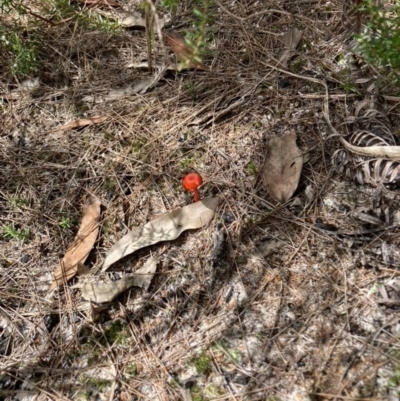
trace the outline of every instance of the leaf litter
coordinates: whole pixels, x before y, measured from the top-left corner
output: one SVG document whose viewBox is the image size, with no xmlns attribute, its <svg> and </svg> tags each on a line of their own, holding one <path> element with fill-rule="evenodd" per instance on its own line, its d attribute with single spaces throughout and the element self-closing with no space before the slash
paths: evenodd
<svg viewBox="0 0 400 401">
<path fill-rule="evenodd" d="M 285 120 L 286 116 L 278 122 L 275 117 L 281 113 L 297 95 L 298 88 L 304 91 L 301 80 L 296 78 L 296 88 L 271 93 L 259 92 L 263 97 L 261 102 L 256 95 L 246 99 L 246 106 L 242 105 L 225 119 L 213 125 L 212 132 L 203 128 L 201 135 L 197 135 L 201 140 L 206 139 L 211 157 L 220 157 L 213 151 L 222 150 L 230 158 L 221 159 L 216 167 L 221 178 L 219 182 L 234 183 L 235 187 L 223 189 L 227 205 L 238 218 L 236 223 L 228 227 L 227 234 L 234 248 L 233 253 L 241 273 L 239 281 L 243 281 L 243 288 L 252 295 L 246 304 L 236 303 L 240 309 L 240 320 L 231 317 L 237 310 L 230 311 L 217 306 L 208 308 L 216 298 L 220 299 L 220 291 L 233 283 L 229 277 L 224 277 L 223 284 L 214 291 L 204 291 L 204 283 L 200 275 L 186 281 L 192 288 L 167 285 L 172 289 L 170 293 L 160 286 L 160 296 L 168 301 L 159 301 L 156 295 L 150 302 L 144 303 L 145 307 L 140 314 L 134 313 L 131 305 L 125 305 L 128 319 L 132 319 L 132 326 L 135 331 L 135 340 L 130 348 L 123 351 L 119 350 L 118 346 L 112 347 L 112 360 L 115 352 L 115 361 L 122 361 L 118 366 L 123 374 L 126 366 L 124 362 L 126 354 L 130 354 L 137 360 L 145 361 L 138 369 L 137 380 L 129 382 L 129 390 L 122 381 L 117 396 L 128 398 L 136 391 L 151 398 L 163 397 L 167 399 L 171 398 L 171 387 L 167 385 L 170 372 L 182 384 L 179 370 L 186 371 L 181 360 L 193 357 L 196 351 L 196 346 L 207 351 L 216 341 L 223 340 L 230 347 L 242 347 L 244 360 L 236 364 L 236 370 L 245 371 L 251 378 L 250 383 L 265 381 L 265 371 L 272 365 L 277 373 L 274 378 L 270 378 L 271 386 L 267 391 L 271 391 L 271 396 L 304 400 L 316 391 L 339 397 L 353 397 L 368 396 L 372 399 L 385 398 L 392 389 L 382 389 L 382 369 L 387 370 L 390 383 L 390 372 L 389 365 L 382 365 L 382 355 L 386 354 L 393 355 L 390 345 L 397 339 L 395 325 L 389 324 L 388 318 L 393 319 L 393 310 L 374 310 L 375 296 L 371 289 L 379 279 L 396 274 L 392 271 L 380 271 L 367 265 L 359 265 L 352 257 L 350 265 L 345 264 L 347 260 L 332 248 L 332 244 L 323 237 L 314 235 L 311 227 L 312 219 L 325 211 L 318 206 L 318 202 L 313 202 L 311 213 L 306 216 L 306 225 L 300 230 L 300 225 L 305 223 L 289 208 L 275 213 L 273 218 L 269 217 L 254 233 L 255 239 L 262 234 L 272 234 L 272 238 L 277 238 L 276 228 L 285 230 L 285 242 L 292 243 L 296 248 L 295 252 L 281 250 L 270 255 L 259 268 L 263 275 L 256 276 L 255 271 L 249 271 L 250 263 L 241 263 L 239 251 L 246 255 L 243 245 L 234 238 L 236 228 L 243 222 L 242 217 L 251 219 L 253 213 L 265 213 L 265 209 L 249 194 L 254 194 L 252 177 L 237 174 L 237 167 L 244 158 L 256 156 L 263 161 L 262 144 L 255 151 L 248 139 L 259 145 L 261 141 L 256 130 L 252 129 L 253 117 L 261 120 L 266 108 L 271 108 L 271 120 L 265 124 L 268 129 L 275 124 L 281 126 L 302 123 L 300 118 L 292 118 Z M 344 27 L 340 27 L 341 11 L 331 12 L 332 16 L 321 22 L 321 14 L 328 15 L 324 12 L 318 13 L 322 6 L 316 4 L 311 12 L 293 13 L 289 16 L 287 12 L 296 11 L 294 3 L 287 3 L 286 15 L 274 10 L 273 17 L 263 14 L 266 8 L 253 4 L 250 9 L 244 4 L 224 3 L 226 8 L 248 22 L 236 25 L 234 34 L 230 43 L 225 32 L 231 28 L 232 19 L 220 21 L 222 16 L 218 15 L 215 25 L 219 31 L 216 35 L 216 57 L 213 62 L 218 72 L 199 95 L 196 104 L 189 108 L 182 107 L 181 81 L 171 82 L 169 94 L 162 88 L 158 91 L 154 91 L 163 106 L 156 101 L 156 106 L 143 105 L 141 101 L 156 100 L 149 96 L 145 99 L 135 96 L 115 104 L 115 112 L 120 113 L 135 131 L 148 130 L 148 140 L 158 144 L 159 137 L 172 142 L 179 137 L 171 136 L 176 133 L 181 135 L 175 127 L 179 124 L 186 125 L 211 97 L 222 92 L 226 80 L 232 79 L 225 74 L 225 70 L 237 78 L 246 74 L 246 80 L 252 76 L 256 79 L 261 79 L 260 71 L 264 71 L 266 66 L 261 63 L 272 53 L 276 55 L 279 51 L 271 49 L 276 38 L 272 35 L 266 34 L 267 30 L 277 33 L 288 29 L 290 24 L 299 22 L 299 26 L 303 26 L 307 18 L 315 22 L 314 26 L 308 23 L 304 32 L 306 43 L 312 43 L 312 49 L 318 57 L 303 56 L 306 62 L 306 74 L 319 76 L 320 71 L 326 71 L 325 64 L 333 71 L 335 67 L 331 60 L 337 53 L 337 48 L 341 53 L 344 45 L 334 36 L 329 42 L 320 40 L 321 33 L 325 33 L 324 28 L 334 26 L 334 22 L 339 22 L 339 28 L 343 31 Z M 54 345 L 47 349 L 38 347 L 39 336 L 36 336 L 34 342 L 30 343 L 31 335 L 24 336 L 21 342 L 17 343 L 17 336 L 10 337 L 10 354 L 5 362 L 22 360 L 29 354 L 31 360 L 37 356 L 37 349 L 41 352 L 40 357 L 45 365 L 47 359 L 52 367 L 60 372 L 64 385 L 70 373 L 77 366 L 75 360 L 72 367 L 60 365 L 57 351 L 60 345 L 65 349 L 64 335 L 66 330 L 64 325 L 52 333 L 52 342 L 47 340 L 47 336 L 43 336 L 45 341 Z M 77 180 L 78 184 L 84 186 L 89 178 L 96 181 L 99 176 L 104 177 L 104 171 L 95 164 L 98 152 L 97 145 L 101 144 L 101 151 L 105 158 L 114 157 L 115 153 L 107 153 L 108 148 L 115 152 L 114 144 L 110 145 L 110 141 L 99 141 L 95 126 L 87 131 L 93 131 L 93 137 L 89 139 L 97 146 L 90 148 L 94 157 L 89 159 L 93 169 L 93 175 L 89 170 L 84 180 Z M 47 390 L 55 398 L 63 396 L 71 399 L 71 391 L 67 390 L 67 385 L 61 386 L 57 375 L 49 374 L 39 380 L 43 398 Z M 327 149 L 321 149 L 317 146 L 312 146 L 310 167 L 312 176 L 317 178 L 315 183 L 316 193 L 316 200 L 324 196 L 319 185 L 327 177 L 326 170 L 320 167 L 321 163 L 317 162 L 315 156 L 322 156 Z M 252 393 L 253 387 L 235 383 L 236 377 L 229 376 L 229 390 L 223 384 L 220 389 L 233 397 L 239 398 L 246 394 L 252 399 L 261 399 L 264 394 Z M 80 35 L 76 34 L 73 38 L 67 37 L 64 57 L 68 57 L 69 48 L 80 51 L 81 59 L 89 67 L 92 55 L 85 47 L 77 48 L 73 45 L 77 43 Z M 315 140 L 324 137 L 324 121 L 316 114 L 311 118 L 319 123 L 312 125 L 316 130 L 304 132 L 304 140 L 315 144 Z M 167 141 L 164 149 L 156 149 L 155 155 L 144 161 L 155 167 L 161 158 L 170 161 L 170 148 Z M 71 204 L 79 203 L 80 195 L 78 190 L 69 192 L 71 178 L 67 176 L 68 192 L 61 185 L 62 196 Z M 321 108 L 316 98 L 312 101 L 308 100 L 293 101 L 294 110 L 309 108 L 315 112 Z M 249 53 L 257 56 L 250 60 L 250 64 L 245 66 L 236 64 L 242 50 L 241 43 L 249 49 Z M 26 314 L 27 303 L 23 303 L 14 315 L 18 321 L 18 311 L 27 324 L 36 324 L 39 320 L 40 316 L 34 321 L 31 314 Z M 130 174 L 138 168 L 127 163 L 118 166 L 118 170 L 110 166 L 111 174 Z M 93 88 L 106 87 L 109 82 L 108 66 L 106 62 L 99 71 L 105 77 L 104 82 L 91 82 Z M 217 363 L 207 378 L 201 376 L 200 380 L 208 379 L 213 380 L 220 377 L 220 368 L 225 369 L 216 355 Z M 86 93 L 88 87 L 87 82 L 78 75 L 73 93 Z M 355 371 L 360 357 L 365 362 L 362 366 L 375 366 L 372 373 L 377 379 L 368 380 L 369 371 L 363 370 Z M 128 53 L 133 50 L 131 45 L 137 46 L 140 38 L 132 38 L 129 45 L 125 46 L 122 37 L 117 46 Z M 344 105 L 343 99 L 349 100 L 354 99 L 339 89 L 338 97 L 329 99 L 337 103 L 338 109 Z M 1 300 L 6 306 L 6 312 L 11 311 L 14 299 L 7 300 L 7 291 L 1 290 L 5 298 Z M 103 47 L 111 51 L 116 42 L 102 42 L 96 49 L 101 53 Z M 42 101 L 41 109 L 44 118 L 53 117 L 53 109 L 46 115 L 47 102 Z M 329 175 L 324 188 L 329 190 L 338 183 Z M 39 164 L 39 173 L 35 172 L 35 176 L 43 177 L 44 181 L 42 188 L 51 184 L 47 181 L 47 175 L 40 176 L 42 166 Z M 292 327 L 299 327 L 307 336 L 293 336 Z M 238 286 L 233 285 L 230 297 L 236 302 Z M 75 151 L 78 156 L 82 156 L 77 147 L 71 142 L 71 157 Z M 169 370 L 167 374 L 160 370 L 153 369 L 161 363 Z M 166 169 L 166 174 L 171 174 L 176 165 L 173 161 Z M 338 119 L 346 113 L 344 107 L 335 115 Z M 103 370 L 108 361 L 103 358 L 98 362 Z M 205 111 L 215 114 L 216 108 L 212 104 Z M 155 390 L 151 388 L 149 377 L 156 379 Z M 304 374 L 311 371 L 316 373 L 313 377 L 309 376 L 304 381 Z M 356 356 L 346 365 L 346 354 Z M 118 81 L 118 87 L 130 81 L 124 78 Z M 218 323 L 216 317 L 222 315 L 220 328 L 214 329 Z M 235 138 L 229 135 L 233 123 L 235 127 Z M 230 140 L 240 152 L 237 156 L 231 146 Z M 174 126 L 174 133 L 170 132 L 166 136 L 165 131 L 169 129 L 170 125 Z M 36 366 L 36 360 L 31 365 L 29 361 L 25 364 L 34 370 Z M 156 348 L 156 358 L 146 351 Z M 265 317 L 266 313 L 275 318 L 272 323 Z M 203 324 L 212 325 L 213 330 L 203 329 Z M 255 12 L 261 12 L 256 21 L 251 15 Z M 127 60 L 119 57 L 118 62 L 125 66 Z M 22 289 L 29 288 L 28 280 L 24 280 Z M 374 359 L 373 348 L 382 354 Z M 7 283 L 14 279 L 10 269 L 5 269 L 11 279 Z M 261 36 L 269 42 L 263 40 L 257 43 L 253 40 Z M 25 106 L 17 105 L 19 112 L 24 113 Z M 294 374 L 289 378 L 284 375 L 289 369 Z M 124 193 L 119 194 L 115 189 L 115 197 L 124 198 Z M 176 288 L 184 290 L 184 296 L 178 295 Z M 353 183 L 350 187 L 352 196 L 356 193 Z M 88 323 L 81 320 L 77 324 L 77 328 Z M 277 343 L 273 341 L 274 333 L 279 333 Z M 300 240 L 296 236 L 295 227 L 301 233 Z M 374 336 L 374 347 L 367 345 Z M 249 118 L 248 124 L 243 124 L 243 117 Z M 241 129 L 244 135 L 236 142 Z M 332 217 L 343 220 L 343 214 Z M 57 178 L 62 182 L 65 178 L 60 174 Z M 340 193 L 335 195 L 340 200 L 344 198 Z M 196 325 L 193 324 L 193 310 L 196 318 Z M 180 308 L 180 301 L 184 301 L 184 309 Z M 63 310 L 60 315 L 64 318 L 67 311 Z M 3 104 L 5 110 L 9 111 L 9 105 Z M 367 387 L 372 390 L 370 394 L 365 393 Z M 58 394 L 53 394 L 54 388 L 60 390 Z M 282 374 L 290 381 L 281 380 Z M 84 42 L 90 42 L 87 38 L 94 37 L 87 35 Z M 178 14 L 177 23 L 183 22 Z M 179 102 L 175 100 L 174 95 L 179 95 Z M 262 332 L 258 332 L 252 328 L 261 328 Z M 280 10 L 277 0 L 275 10 Z M 198 140 L 193 139 L 194 145 L 199 144 Z M 326 255 L 321 255 L 321 251 L 331 253 Z M 56 49 L 59 49 L 58 44 L 52 42 Z M 158 326 L 155 330 L 150 329 L 152 325 Z M 110 310 L 111 319 L 116 316 Z M 204 387 L 208 384 L 200 384 L 200 390 Z M 143 192 L 138 191 L 138 197 L 142 196 Z M 356 376 L 355 382 L 348 379 Z M 232 85 L 229 89 L 235 89 L 237 85 Z M 318 259 L 313 256 L 315 251 L 318 255 Z M 268 205 L 266 198 L 262 205 Z M 15 331 L 21 327 L 15 324 Z M 106 355 L 107 351 L 103 346 L 102 350 Z M 233 272 L 232 276 L 234 280 L 237 275 Z M 6 161 L 8 156 L 5 151 L 4 156 Z M 157 310 L 157 320 L 153 317 Z M 71 119 L 65 118 L 60 121 L 68 121 Z M 13 166 L 12 161 L 5 165 Z M 299 263 L 302 258 L 304 267 Z M 73 308 L 76 304 L 66 305 Z M 212 91 L 206 90 L 212 85 Z M 143 109 L 137 113 L 137 107 Z M 13 121 L 11 112 L 9 121 Z M 329 209 L 330 219 L 333 213 Z M 195 266 L 203 267 L 199 262 Z M 7 327 L 3 333 L 7 336 Z M 147 382 L 143 386 L 138 382 Z M 169 311 L 164 311 L 167 304 Z M 256 333 L 258 338 L 251 338 Z M 345 295 L 346 302 L 341 301 Z M 63 71 L 61 63 L 57 63 Z M 201 159 L 201 163 L 209 161 Z M 207 278 L 207 270 L 203 275 Z M 122 131 L 127 127 L 123 124 Z M 134 201 L 130 207 L 135 207 Z M 187 310 L 189 318 L 185 317 Z M 139 175 L 135 180 L 140 181 Z M 145 58 L 138 58 L 137 62 Z M 216 166 L 211 163 L 210 168 Z M 46 164 L 46 171 L 50 167 Z M 143 34 L 139 31 L 134 34 Z M 80 141 L 74 144 L 81 145 Z M 161 311 L 166 313 L 158 315 Z M 279 25 L 274 24 L 274 19 Z M 265 33 L 260 33 L 263 28 Z M 240 150 L 236 143 L 240 144 Z M 56 240 L 50 237 L 50 241 Z M 321 366 L 327 368 L 322 370 Z M 197 292 L 198 287 L 201 292 Z M 42 306 L 39 301 L 38 306 Z M 397 399 L 394 394 L 393 399 Z"/>
<path fill-rule="evenodd" d="M 106 283 L 86 279 L 85 275 L 90 275 L 90 271 L 83 265 L 97 237 L 100 212 L 100 202 L 93 199 L 85 207 L 81 226 L 74 242 L 80 242 L 68 251 L 60 265 L 56 270 L 55 275 L 56 279 L 52 284 L 49 291 L 64 283 L 77 274 L 81 274 L 83 280 L 88 281 L 73 287 L 82 289 L 82 296 L 85 300 L 98 303 L 110 302 L 122 293 L 134 286 L 140 287 L 147 291 L 150 285 L 160 258 L 152 257 L 140 268 L 135 273 L 125 275 L 121 279 Z M 216 197 L 202 200 L 175 210 L 161 217 L 155 219 L 143 226 L 136 228 L 124 236 L 112 247 L 103 264 L 102 272 L 106 271 L 112 264 L 124 257 L 138 250 L 162 241 L 170 241 L 178 238 L 181 233 L 187 230 L 200 228 L 209 223 L 214 216 L 220 199 Z"/>
<path fill-rule="evenodd" d="M 154 76 L 146 78 L 124 88 L 112 89 L 103 94 L 95 95 L 85 95 L 82 100 L 86 102 L 102 103 L 103 102 L 115 100 L 123 97 L 127 97 L 136 94 L 143 95 L 158 84 L 161 79 L 167 71 L 175 71 L 180 72 L 187 69 L 193 69 L 203 71 L 207 71 L 207 68 L 198 57 L 195 56 L 193 48 L 187 44 L 181 35 L 174 31 L 169 31 L 166 35 L 167 41 L 175 54 L 179 60 L 178 64 L 172 62 L 164 63 L 159 62 L 154 65 Z M 149 69 L 149 62 L 140 62 L 138 63 L 130 63 L 126 65 L 126 68 L 145 69 Z"/>
</svg>

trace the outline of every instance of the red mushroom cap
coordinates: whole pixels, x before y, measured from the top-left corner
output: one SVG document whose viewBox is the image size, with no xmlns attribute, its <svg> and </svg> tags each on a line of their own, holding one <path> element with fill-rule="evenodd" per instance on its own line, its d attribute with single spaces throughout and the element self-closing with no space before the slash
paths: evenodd
<svg viewBox="0 0 400 401">
<path fill-rule="evenodd" d="M 183 187 L 187 190 L 194 190 L 198 188 L 203 182 L 202 177 L 197 173 L 189 173 L 183 178 L 182 183 Z"/>
</svg>

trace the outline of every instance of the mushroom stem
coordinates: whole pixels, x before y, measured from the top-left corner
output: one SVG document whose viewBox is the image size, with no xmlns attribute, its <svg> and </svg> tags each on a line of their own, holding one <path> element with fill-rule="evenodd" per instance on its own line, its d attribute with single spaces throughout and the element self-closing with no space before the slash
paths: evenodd
<svg viewBox="0 0 400 401">
<path fill-rule="evenodd" d="M 201 198 L 198 190 L 197 189 L 193 189 L 194 198 L 194 202 L 197 202 L 201 200 Z"/>
</svg>

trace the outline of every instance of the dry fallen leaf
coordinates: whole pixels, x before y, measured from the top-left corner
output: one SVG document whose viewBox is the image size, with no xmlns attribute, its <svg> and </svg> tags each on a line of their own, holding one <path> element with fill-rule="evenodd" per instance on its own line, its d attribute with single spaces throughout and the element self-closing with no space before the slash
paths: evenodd
<svg viewBox="0 0 400 401">
<path fill-rule="evenodd" d="M 268 145 L 267 154 L 267 158 L 262 170 L 262 177 L 265 188 L 273 198 L 283 203 L 289 200 L 297 188 L 301 173 L 303 164 L 303 158 L 302 153 L 296 144 L 296 133 L 294 132 L 281 137 L 271 139 Z"/>
<path fill-rule="evenodd" d="M 75 128 L 91 125 L 104 122 L 105 121 L 110 117 L 106 116 L 94 116 L 92 117 L 79 119 L 68 123 L 59 128 L 58 130 L 63 131 L 64 131 Z"/>
<path fill-rule="evenodd" d="M 186 43 L 184 38 L 180 34 L 175 31 L 167 31 L 166 34 L 166 39 L 169 45 L 178 59 L 182 63 L 181 69 L 186 68 L 191 68 L 204 71 L 208 68 L 202 63 L 201 59 L 196 56 L 193 48 Z"/>
<path fill-rule="evenodd" d="M 157 84 L 169 67 L 165 65 L 155 65 L 155 73 L 153 77 L 147 78 L 139 82 L 132 86 L 129 86 L 124 88 L 114 89 L 104 94 L 90 95 L 84 97 L 82 101 L 101 103 L 110 100 L 114 100 L 123 97 L 129 96 L 135 94 L 144 94 L 150 89 Z"/>
<path fill-rule="evenodd" d="M 286 32 L 282 39 L 283 45 L 284 46 L 277 58 L 282 65 L 286 67 L 289 60 L 296 49 L 302 37 L 302 31 L 295 28 L 287 32 Z"/>
<path fill-rule="evenodd" d="M 216 209 L 219 203 L 219 198 L 215 197 L 202 200 L 181 208 L 147 223 L 143 226 L 134 229 L 119 240 L 111 249 L 106 257 L 102 268 L 102 272 L 106 271 L 112 264 L 137 250 L 157 243 L 161 241 L 169 241 L 178 238 L 181 233 L 186 230 L 199 228 L 209 223 L 213 217 Z"/>
<path fill-rule="evenodd" d="M 54 272 L 54 279 L 48 291 L 50 291 L 63 284 L 76 275 L 79 263 L 84 263 L 89 254 L 92 249 L 97 237 L 99 229 L 100 209 L 100 201 L 91 197 L 84 207 L 81 225 L 71 247 L 69 248 L 64 257 Z"/>
<path fill-rule="evenodd" d="M 98 303 L 110 302 L 119 295 L 133 286 L 142 287 L 146 292 L 150 285 L 158 264 L 159 259 L 155 257 L 151 257 L 144 265 L 133 274 L 125 275 L 122 279 L 107 283 L 85 283 L 82 288 L 82 297 L 86 300 Z"/>
</svg>

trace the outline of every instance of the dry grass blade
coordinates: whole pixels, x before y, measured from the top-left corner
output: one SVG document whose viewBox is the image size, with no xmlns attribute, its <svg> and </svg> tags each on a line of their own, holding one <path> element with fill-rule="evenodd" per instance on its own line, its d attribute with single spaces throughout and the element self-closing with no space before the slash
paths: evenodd
<svg viewBox="0 0 400 401">
<path fill-rule="evenodd" d="M 93 247 L 97 237 L 99 229 L 100 211 L 100 201 L 91 197 L 84 207 L 81 225 L 70 249 L 66 253 L 59 265 L 54 272 L 54 279 L 48 291 L 50 291 L 63 284 L 76 275 L 79 263 L 84 263 Z"/>
<path fill-rule="evenodd" d="M 84 118 L 69 122 L 58 129 L 60 131 L 64 131 L 76 128 L 97 124 L 107 121 L 109 118 L 109 116 L 95 116 L 88 118 Z"/>
<path fill-rule="evenodd" d="M 301 173 L 303 164 L 303 158 L 301 150 L 297 147 L 296 140 L 296 133 L 294 132 L 278 138 L 272 138 L 268 145 L 267 158 L 262 171 L 262 177 L 265 188 L 273 198 L 283 203 L 289 200 L 297 188 Z"/>
</svg>

